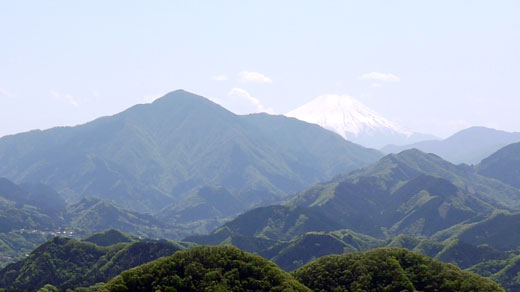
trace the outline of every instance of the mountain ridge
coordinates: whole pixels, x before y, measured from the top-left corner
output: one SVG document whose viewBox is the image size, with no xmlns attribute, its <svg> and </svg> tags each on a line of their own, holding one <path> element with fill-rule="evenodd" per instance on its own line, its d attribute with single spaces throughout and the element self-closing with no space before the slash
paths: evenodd
<svg viewBox="0 0 520 292">
<path fill-rule="evenodd" d="M 33 131 L 0 138 L 0 174 L 16 182 L 26 181 L 43 183 L 51 186 L 64 196 L 68 202 L 74 202 L 88 195 L 94 195 L 109 200 L 113 200 L 124 207 L 144 212 L 154 213 L 178 200 L 191 190 L 200 186 L 224 187 L 230 192 L 241 197 L 246 206 L 253 205 L 262 199 L 259 194 L 281 198 L 313 183 L 356 168 L 374 161 L 380 157 L 381 153 L 346 141 L 323 129 L 284 118 L 268 116 L 256 117 L 239 116 L 200 96 L 181 90 L 169 93 L 150 104 L 136 105 L 116 115 L 103 117 L 79 126 L 55 128 L 43 131 Z M 291 140 L 274 140 L 267 137 L 269 130 L 263 123 L 272 123 L 271 118 L 282 124 L 283 133 L 299 136 L 310 143 L 296 143 Z M 301 155 L 308 156 L 302 165 Z M 311 137 L 305 135 L 302 131 L 312 133 Z M 300 151 L 291 151 L 297 147 Z"/>
<path fill-rule="evenodd" d="M 428 153 L 433 153 L 453 163 L 477 164 L 483 159 L 489 156 L 501 148 L 511 143 L 520 142 L 520 132 L 507 132 L 485 127 L 471 127 L 460 131 L 443 140 L 428 140 L 406 145 L 399 146 L 393 145 L 387 145 L 380 150 L 385 153 L 398 153 L 404 150 L 415 148 Z"/>
</svg>

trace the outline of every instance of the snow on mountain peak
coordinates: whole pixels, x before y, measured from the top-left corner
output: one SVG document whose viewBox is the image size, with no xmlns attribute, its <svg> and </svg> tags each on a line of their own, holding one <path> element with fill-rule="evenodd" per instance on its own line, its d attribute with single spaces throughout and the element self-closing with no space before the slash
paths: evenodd
<svg viewBox="0 0 520 292">
<path fill-rule="evenodd" d="M 310 123 L 314 123 L 337 133 L 346 139 L 351 140 L 356 140 L 359 136 L 368 135 L 372 136 L 378 133 L 384 132 L 409 138 L 413 133 L 401 127 L 379 115 L 374 111 L 355 99 L 347 95 L 335 95 L 331 94 L 321 96 L 284 115 L 296 118 Z"/>
</svg>

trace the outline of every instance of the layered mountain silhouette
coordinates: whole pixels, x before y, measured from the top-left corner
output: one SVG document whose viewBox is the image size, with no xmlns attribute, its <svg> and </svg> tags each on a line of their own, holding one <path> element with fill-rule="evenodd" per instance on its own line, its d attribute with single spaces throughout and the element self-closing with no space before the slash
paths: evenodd
<svg viewBox="0 0 520 292">
<path fill-rule="evenodd" d="M 512 211 L 520 209 L 520 190 L 499 181 L 478 175 L 470 166 L 452 164 L 433 154 L 427 154 L 417 150 L 408 150 L 398 154 L 387 155 L 375 164 L 326 183 L 316 185 L 300 193 L 284 206 L 272 206 L 251 210 L 222 226 L 209 235 L 188 238 L 196 242 L 217 244 L 229 237 L 258 237 L 271 240 L 289 240 L 311 231 L 329 231 L 345 228 L 364 234 L 380 238 L 386 238 L 401 234 L 408 234 L 420 236 L 430 236 L 459 224 L 477 222 L 489 217 L 499 210 Z"/>
<path fill-rule="evenodd" d="M 353 144 L 318 126 L 279 116 L 260 115 L 238 116 L 203 97 L 181 90 L 170 93 L 150 104 L 136 105 L 114 116 L 104 117 L 80 126 L 55 128 L 43 131 L 34 131 L 0 138 L 0 175 L 16 182 L 28 181 L 47 184 L 63 195 L 68 202 L 77 201 L 83 197 L 91 195 L 114 201 L 124 207 L 144 212 L 157 212 L 165 206 L 181 199 L 195 189 L 203 186 L 224 187 L 245 206 L 249 206 L 280 198 L 318 182 L 371 163 L 380 158 L 379 152 Z"/>
<path fill-rule="evenodd" d="M 514 132 L 513 133 L 482 127 L 472 127 L 456 133 L 449 137 L 443 140 L 428 140 L 402 146 L 390 145 L 380 148 L 383 153 L 398 153 L 404 150 L 416 148 L 424 152 L 436 154 L 453 163 L 476 164 L 496 151 L 505 146 L 513 143 L 520 142 L 520 133 Z"/>
</svg>

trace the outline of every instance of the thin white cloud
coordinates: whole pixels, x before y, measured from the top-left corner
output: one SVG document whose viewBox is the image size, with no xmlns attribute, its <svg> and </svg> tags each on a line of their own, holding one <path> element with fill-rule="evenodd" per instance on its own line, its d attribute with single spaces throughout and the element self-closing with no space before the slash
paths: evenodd
<svg viewBox="0 0 520 292">
<path fill-rule="evenodd" d="M 378 88 L 382 86 L 382 84 L 380 83 L 374 82 L 376 83 L 372 83 L 371 86 L 371 87 L 376 88 Z"/>
<path fill-rule="evenodd" d="M 255 72 L 245 71 L 243 71 L 239 73 L 239 77 L 242 82 L 262 83 L 272 83 L 272 79 L 261 73 Z"/>
<path fill-rule="evenodd" d="M 235 107 L 239 107 L 238 112 L 261 112 L 272 113 L 274 112 L 272 108 L 265 107 L 258 99 L 254 97 L 247 91 L 243 89 L 239 88 L 233 88 L 228 94 L 228 96 L 233 98 L 236 102 L 234 101 Z"/>
<path fill-rule="evenodd" d="M 360 76 L 360 79 L 365 80 L 373 80 L 385 82 L 399 82 L 400 78 L 394 74 L 386 73 L 375 72 L 371 72 L 371 73 L 364 74 Z"/>
<path fill-rule="evenodd" d="M 3 96 L 7 97 L 12 98 L 16 96 L 15 94 L 3 88 L 0 88 L 0 95 Z"/>
<path fill-rule="evenodd" d="M 71 94 L 61 93 L 60 93 L 55 90 L 50 90 L 50 92 L 54 97 L 57 100 L 68 103 L 74 107 L 78 108 L 79 107 L 79 103 L 77 101 Z"/>
<path fill-rule="evenodd" d="M 215 75 L 211 77 L 211 80 L 216 81 L 226 81 L 228 80 L 228 76 L 226 75 Z"/>
</svg>

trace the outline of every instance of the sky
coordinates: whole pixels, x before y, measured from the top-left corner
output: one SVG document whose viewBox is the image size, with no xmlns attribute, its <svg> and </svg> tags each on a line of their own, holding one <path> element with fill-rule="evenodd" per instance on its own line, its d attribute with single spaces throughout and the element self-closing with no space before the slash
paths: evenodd
<svg viewBox="0 0 520 292">
<path fill-rule="evenodd" d="M 470 126 L 484 126 L 510 131 L 520 131 L 520 1 L 463 1 L 395 1 L 391 0 L 373 1 L 247 1 L 16 1 L 0 0 L 0 136 L 36 129 L 81 124 L 101 116 L 115 114 L 135 104 L 149 102 L 173 90 L 182 89 L 207 97 L 240 114 L 263 111 L 275 114 L 283 114 L 321 95 L 328 94 L 350 95 L 387 118 L 410 130 L 445 137 Z"/>
</svg>

